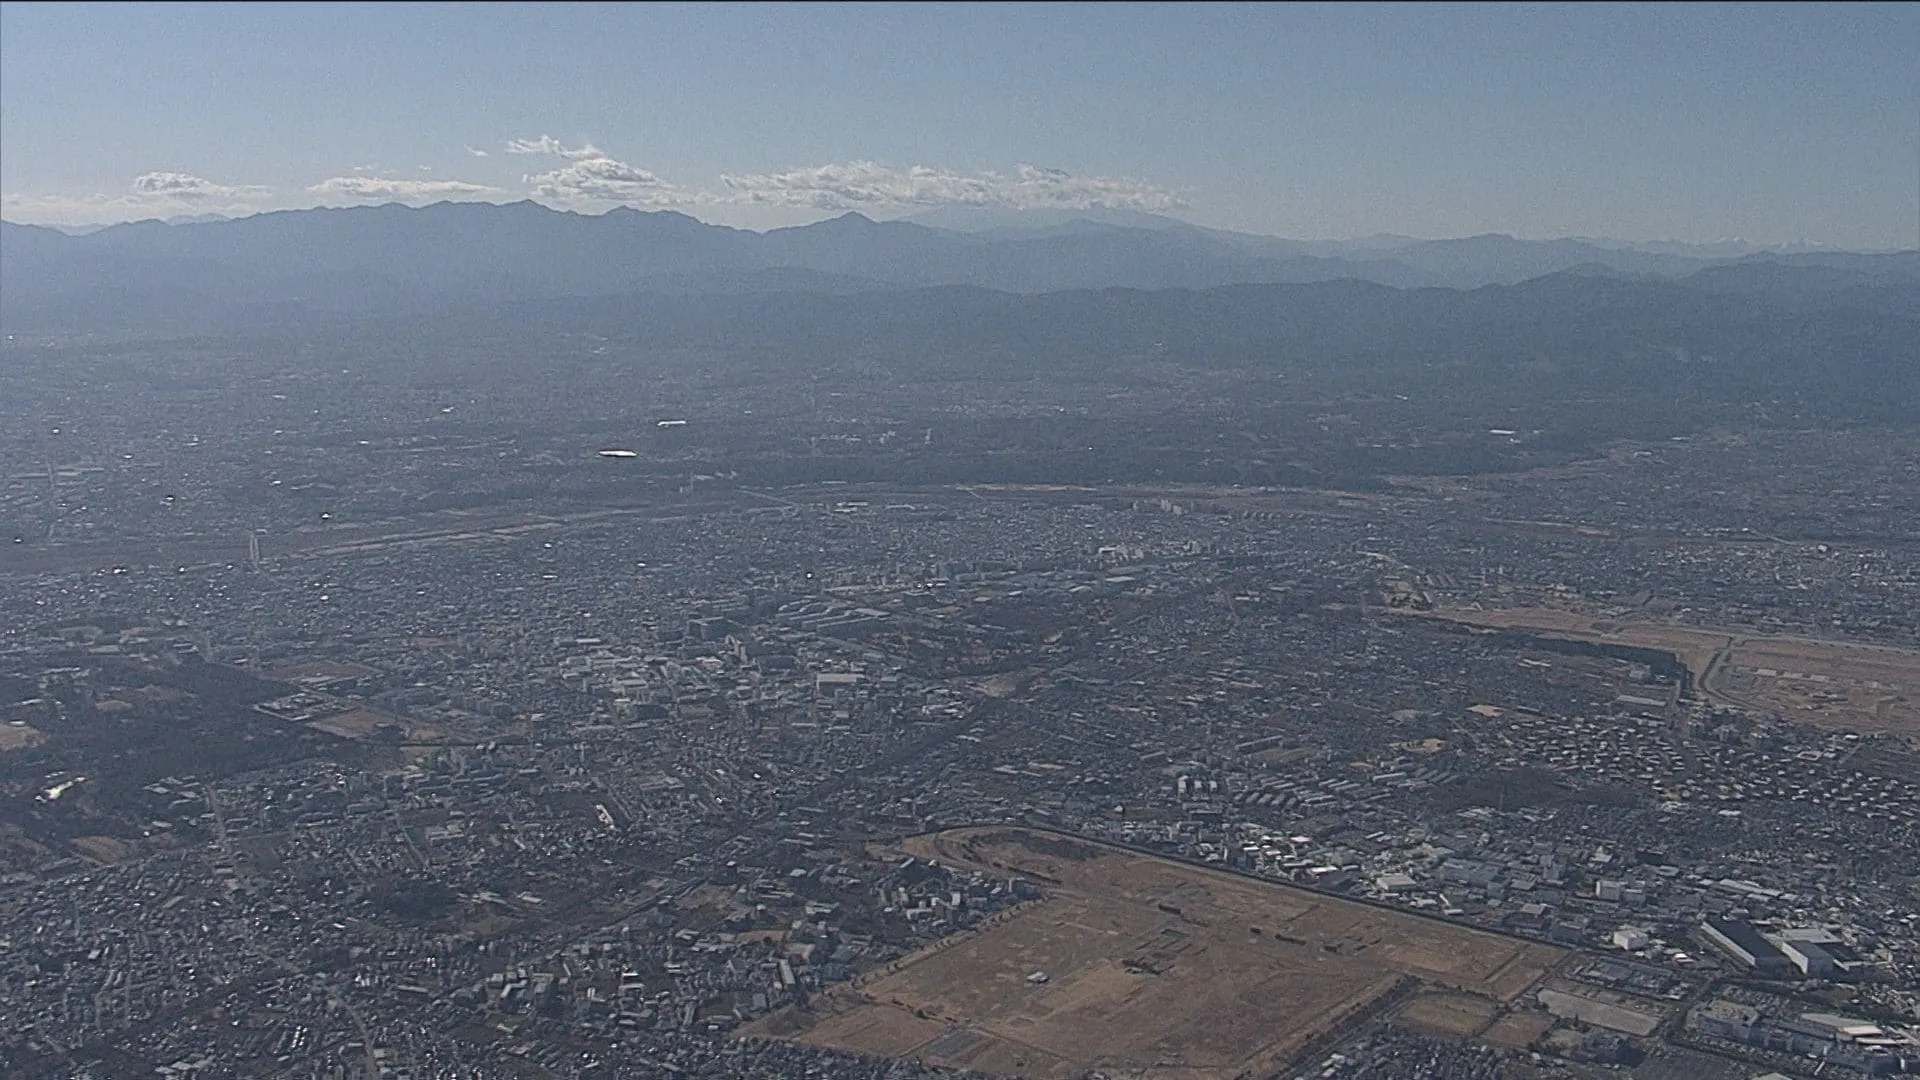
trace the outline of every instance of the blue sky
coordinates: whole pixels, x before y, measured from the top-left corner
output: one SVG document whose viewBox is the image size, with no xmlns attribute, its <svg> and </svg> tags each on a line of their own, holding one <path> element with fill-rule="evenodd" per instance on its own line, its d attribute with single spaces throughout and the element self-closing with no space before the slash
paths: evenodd
<svg viewBox="0 0 1920 1080">
<path fill-rule="evenodd" d="M 0 213 L 13 220 L 75 222 L 370 201 L 529 197 L 590 212 L 625 203 L 762 228 L 856 209 L 883 218 L 955 203 L 1069 209 L 1097 205 L 1164 211 L 1204 224 L 1305 238 L 1485 233 L 1914 247 L 1920 217 L 1920 5 L 1182 6 L 469 6 L 0 4 Z"/>
</svg>

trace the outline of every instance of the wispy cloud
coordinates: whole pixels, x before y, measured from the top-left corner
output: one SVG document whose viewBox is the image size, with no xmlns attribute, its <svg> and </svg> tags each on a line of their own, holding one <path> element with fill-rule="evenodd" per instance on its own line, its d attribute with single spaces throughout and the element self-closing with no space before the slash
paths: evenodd
<svg viewBox="0 0 1920 1080">
<path fill-rule="evenodd" d="M 1077 176 L 1062 170 L 1019 165 L 1010 179 L 1005 181 L 1002 188 L 1010 205 L 1035 208 L 1079 209 L 1097 208 L 1160 211 L 1184 208 L 1188 203 L 1180 193 L 1129 177 Z"/>
<path fill-rule="evenodd" d="M 165 216 L 163 212 L 157 212 L 152 201 L 127 195 L 46 195 L 9 192 L 0 195 L 0 218 L 20 223 L 70 225 L 98 225 Z"/>
<path fill-rule="evenodd" d="M 574 146 L 546 134 L 504 141 L 504 154 L 549 159 L 516 180 L 503 177 L 489 183 L 431 177 L 431 168 L 421 165 L 407 177 L 393 177 L 375 165 L 363 165 L 301 188 L 278 191 L 264 186 L 225 184 L 183 171 L 150 171 L 135 177 L 126 193 L 58 196 L 5 193 L 0 206 L 11 220 L 84 224 L 211 212 L 240 216 L 268 209 L 308 205 L 529 197 L 557 206 L 591 212 L 618 205 L 650 207 L 716 207 L 755 205 L 830 212 L 859 209 L 875 212 L 944 206 L 981 206 L 1076 210 L 1102 208 L 1167 211 L 1188 205 L 1180 192 L 1127 177 L 1087 176 L 1022 164 L 1007 172 L 914 166 L 900 167 L 860 160 L 759 173 L 722 174 L 715 185 L 682 186 L 654 171 L 614 157 L 587 141 Z M 486 149 L 466 147 L 473 158 L 493 157 Z"/>
<path fill-rule="evenodd" d="M 132 193 L 139 197 L 191 201 L 258 197 L 270 193 L 270 189 L 258 186 L 235 186 L 223 185 L 194 175 L 181 172 L 153 171 L 136 176 L 131 186 Z"/>
<path fill-rule="evenodd" d="M 544 133 L 538 137 L 506 140 L 507 154 L 560 158 L 568 164 L 522 178 L 534 198 L 569 204 L 709 205 L 722 204 L 757 204 L 826 210 L 910 208 L 944 206 L 997 206 L 1017 208 L 1080 209 L 1104 208 L 1162 211 L 1186 206 L 1185 200 L 1172 190 L 1127 177 L 1080 176 L 1062 170 L 1020 165 L 1010 172 L 966 171 L 918 165 L 901 168 L 869 161 L 855 161 L 752 174 L 722 174 L 718 191 L 693 190 L 668 182 L 653 171 L 616 159 L 589 141 L 575 147 Z"/>
<path fill-rule="evenodd" d="M 866 208 L 952 206 L 999 206 L 1026 209 L 1123 209 L 1161 211 L 1183 207 L 1186 201 L 1176 192 L 1135 179 L 1118 177 L 1079 176 L 1060 170 L 1020 165 L 1010 175 L 992 171 L 967 172 L 917 165 L 902 169 L 869 161 L 853 161 L 761 174 L 724 174 L 721 179 L 731 201 L 837 210 Z"/>
<path fill-rule="evenodd" d="M 407 202 L 500 194 L 500 189 L 481 184 L 451 179 L 399 179 L 356 175 L 331 177 L 307 188 L 309 192 L 327 198 L 363 201 L 394 201 Z"/>
<path fill-rule="evenodd" d="M 667 181 L 651 171 L 613 158 L 590 143 L 573 148 L 546 134 L 536 139 L 511 139 L 505 144 L 508 154 L 549 156 L 563 159 L 568 163 L 548 171 L 522 177 L 534 198 L 565 204 L 681 205 L 712 200 L 710 195 L 687 190 Z"/>
<path fill-rule="evenodd" d="M 150 171 L 135 177 L 121 193 L 63 194 L 52 195 L 9 192 L 0 195 L 0 215 L 12 221 L 74 225 L 92 225 L 146 219 L 213 213 L 229 216 L 245 216 L 273 205 L 275 190 L 266 186 L 223 184 L 182 171 Z"/>
<path fill-rule="evenodd" d="M 605 203 L 671 205 L 703 201 L 704 196 L 669 183 L 650 171 L 606 157 L 578 159 L 556 170 L 524 177 L 533 197 L 567 203 Z"/>
<path fill-rule="evenodd" d="M 549 135 L 544 134 L 535 139 L 508 139 L 505 145 L 506 153 L 520 155 L 546 155 L 578 160 L 606 157 L 604 153 L 590 143 L 571 148 Z"/>
</svg>

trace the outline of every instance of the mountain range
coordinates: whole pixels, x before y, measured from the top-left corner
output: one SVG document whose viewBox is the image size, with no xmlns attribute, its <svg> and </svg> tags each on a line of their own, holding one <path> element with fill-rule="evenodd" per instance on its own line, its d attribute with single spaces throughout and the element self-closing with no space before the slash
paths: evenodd
<svg viewBox="0 0 1920 1080">
<path fill-rule="evenodd" d="M 639 295 L 856 294 L 960 286 L 1021 295 L 1104 289 L 1156 290 L 1357 281 L 1403 289 L 1472 289 L 1559 274 L 1681 283 L 1703 293 L 1764 295 L 1783 305 L 1849 305 L 1876 311 L 1920 310 L 1920 254 L 1766 253 L 1716 257 L 1701 249 L 1569 239 L 1538 241 L 1495 235 L 1449 240 L 1378 237 L 1342 243 L 1291 240 L 1206 229 L 1154 215 L 1088 212 L 987 224 L 955 215 L 880 222 L 852 213 L 811 225 L 757 232 L 707 224 L 678 212 L 623 209 L 586 216 L 525 203 L 452 203 L 281 211 L 232 220 L 130 223 L 75 236 L 48 228 L 0 222 L 0 325 L 13 332 L 150 331 L 237 327 L 291 316 L 392 316 L 493 304 Z"/>
</svg>

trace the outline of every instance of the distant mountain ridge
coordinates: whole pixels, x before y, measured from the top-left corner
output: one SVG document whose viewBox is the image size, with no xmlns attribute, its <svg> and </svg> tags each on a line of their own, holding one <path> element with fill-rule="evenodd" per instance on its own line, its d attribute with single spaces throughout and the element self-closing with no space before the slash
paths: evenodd
<svg viewBox="0 0 1920 1080">
<path fill-rule="evenodd" d="M 1239 284 L 1294 284 L 1352 279 L 1401 288 L 1472 288 L 1567 272 L 1673 279 L 1715 270 L 1708 287 L 1792 295 L 1804 270 L 1818 273 L 1822 303 L 1847 295 L 1878 309 L 1901 301 L 1900 282 L 1913 276 L 1914 256 L 1792 255 L 1715 260 L 1668 252 L 1615 248 L 1578 240 L 1530 241 L 1497 235 L 1428 242 L 1383 238 L 1342 246 L 1221 232 L 1147 215 L 1088 215 L 969 233 L 902 220 L 876 222 L 858 214 L 762 233 L 707 224 L 679 212 L 620 209 L 591 217 L 524 203 L 450 203 L 285 211 L 194 224 L 131 223 L 80 235 L 0 222 L 0 324 L 23 330 L 137 329 L 288 307 L 351 316 L 434 310 L 456 305 L 663 293 L 862 292 L 964 285 L 1023 295 L 1082 289 L 1207 289 Z"/>
</svg>

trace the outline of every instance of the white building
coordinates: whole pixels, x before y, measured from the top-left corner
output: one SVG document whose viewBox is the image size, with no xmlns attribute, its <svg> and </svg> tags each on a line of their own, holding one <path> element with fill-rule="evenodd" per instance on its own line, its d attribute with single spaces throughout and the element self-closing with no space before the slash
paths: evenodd
<svg viewBox="0 0 1920 1080">
<path fill-rule="evenodd" d="M 1636 951 L 1646 948 L 1651 942 L 1651 936 L 1648 930 L 1638 927 L 1627 926 L 1616 929 L 1611 936 L 1612 945 L 1626 951 Z"/>
</svg>

